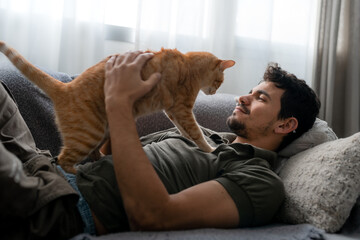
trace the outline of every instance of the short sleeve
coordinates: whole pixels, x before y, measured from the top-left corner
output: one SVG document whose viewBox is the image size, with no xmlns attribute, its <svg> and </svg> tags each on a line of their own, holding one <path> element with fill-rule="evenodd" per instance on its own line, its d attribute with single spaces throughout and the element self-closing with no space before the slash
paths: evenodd
<svg viewBox="0 0 360 240">
<path fill-rule="evenodd" d="M 249 160 L 243 165 L 237 169 L 230 172 L 224 172 L 224 174 L 216 180 L 226 189 L 234 201 L 238 209 L 240 222 L 238 226 L 242 227 L 255 226 L 267 224 L 272 221 L 284 198 L 284 187 L 280 178 L 269 168 L 266 160 L 255 158 Z"/>
</svg>

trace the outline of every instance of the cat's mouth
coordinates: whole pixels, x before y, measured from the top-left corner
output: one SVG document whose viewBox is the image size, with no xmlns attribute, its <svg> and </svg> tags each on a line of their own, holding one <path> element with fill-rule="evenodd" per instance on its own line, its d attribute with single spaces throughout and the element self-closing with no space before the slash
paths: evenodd
<svg viewBox="0 0 360 240">
<path fill-rule="evenodd" d="M 209 87 L 205 87 L 207 88 L 200 89 L 207 95 L 212 95 L 216 93 L 217 89 L 215 88 Z"/>
</svg>

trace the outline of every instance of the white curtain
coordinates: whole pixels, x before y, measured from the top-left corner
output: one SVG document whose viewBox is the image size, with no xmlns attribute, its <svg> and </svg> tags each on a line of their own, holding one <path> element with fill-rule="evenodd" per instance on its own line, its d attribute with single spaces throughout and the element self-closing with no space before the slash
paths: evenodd
<svg viewBox="0 0 360 240">
<path fill-rule="evenodd" d="M 0 39 L 5 41 L 35 64 L 52 70 L 73 73 L 78 73 L 100 60 L 104 55 L 104 25 L 103 21 L 104 15 L 104 5 L 101 0 L 91 1 L 91 5 L 88 5 L 86 0 L 79 1 L 65 0 L 0 0 Z"/>
<path fill-rule="evenodd" d="M 147 49 L 158 50 L 162 47 L 167 48 L 176 48 L 182 52 L 193 51 L 210 51 L 220 58 L 236 60 L 236 66 L 225 71 L 226 80 L 219 91 L 240 94 L 246 93 L 262 79 L 263 73 L 268 62 L 279 62 L 283 68 L 306 80 L 311 84 L 318 2 L 313 0 L 143 0 L 0 0 L 0 39 L 8 43 L 35 64 L 52 70 L 66 72 L 72 74 L 80 73 L 109 54 L 137 49 Z"/>
</svg>

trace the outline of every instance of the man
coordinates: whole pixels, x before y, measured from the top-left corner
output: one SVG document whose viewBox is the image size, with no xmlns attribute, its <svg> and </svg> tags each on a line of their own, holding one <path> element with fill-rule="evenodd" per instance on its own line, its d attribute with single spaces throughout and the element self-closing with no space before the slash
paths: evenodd
<svg viewBox="0 0 360 240">
<path fill-rule="evenodd" d="M 313 91 L 302 81 L 282 70 L 277 66 L 270 66 L 264 76 L 264 81 L 257 86 L 247 95 L 239 98 L 239 103 L 228 120 L 228 125 L 237 135 L 230 139 L 205 129 L 207 140 L 217 149 L 211 153 L 204 153 L 191 142 L 175 132 L 157 133 L 145 137 L 139 140 L 132 112 L 134 102 L 149 91 L 162 78 L 159 73 L 153 74 L 146 82 L 140 78 L 140 70 L 143 65 L 153 55 L 136 52 L 131 52 L 110 59 L 106 65 L 106 79 L 104 87 L 106 108 L 111 138 L 112 157 L 105 157 L 97 162 L 80 165 L 74 185 L 75 176 L 64 174 L 75 190 L 61 178 L 61 173 L 46 159 L 44 154 L 37 153 L 33 143 L 27 145 L 21 143 L 32 142 L 31 136 L 24 134 L 12 145 L 22 146 L 20 151 L 13 151 L 3 135 L 1 140 L 5 147 L 1 149 L 0 182 L 2 194 L 6 185 L 11 190 L 1 202 L 0 209 L 5 217 L 0 219 L 21 220 L 29 226 L 22 230 L 31 236 L 66 238 L 80 232 L 84 223 L 88 232 L 100 234 L 125 230 L 159 230 L 210 227 L 224 228 L 261 225 L 271 222 L 283 199 L 283 187 L 279 178 L 270 168 L 276 157 L 275 151 L 281 148 L 312 126 L 319 109 L 319 103 Z M 18 124 L 11 125 L 26 129 L 24 124 L 18 115 L 14 113 L 0 118 L 7 119 L 2 126 L 15 118 Z M 80 189 L 82 203 L 76 207 L 76 193 Z M 20 159 L 24 164 L 25 174 L 22 170 L 22 166 L 16 158 Z M 11 202 L 15 197 L 20 203 Z M 22 156 L 20 153 L 32 152 Z M 7 99 L 5 105 L 11 104 Z M 8 125 L 3 128 L 10 129 Z"/>
</svg>

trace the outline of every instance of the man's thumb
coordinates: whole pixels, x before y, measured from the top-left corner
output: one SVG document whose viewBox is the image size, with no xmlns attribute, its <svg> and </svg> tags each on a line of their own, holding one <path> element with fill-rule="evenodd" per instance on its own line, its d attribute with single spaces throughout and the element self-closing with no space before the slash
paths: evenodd
<svg viewBox="0 0 360 240">
<path fill-rule="evenodd" d="M 158 83 L 161 78 L 161 74 L 157 72 L 158 73 L 153 73 L 146 82 L 150 88 L 151 89 Z"/>
</svg>

